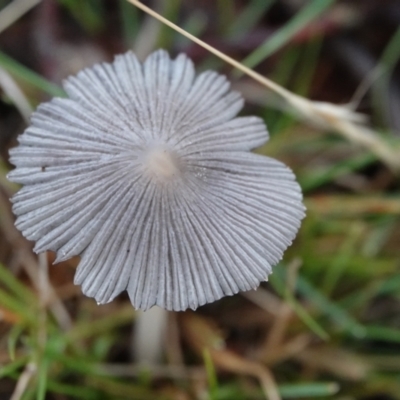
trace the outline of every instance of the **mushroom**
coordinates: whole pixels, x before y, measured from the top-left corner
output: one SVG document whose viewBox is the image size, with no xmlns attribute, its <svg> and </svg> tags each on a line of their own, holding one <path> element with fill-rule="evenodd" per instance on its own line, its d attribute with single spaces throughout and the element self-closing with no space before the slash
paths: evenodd
<svg viewBox="0 0 400 400">
<path fill-rule="evenodd" d="M 239 93 L 232 91 L 226 77 L 212 71 L 203 72 L 196 77 L 193 62 L 181 53 L 172 61 L 166 51 L 158 50 L 150 55 L 142 65 L 131 51 L 116 57 L 114 62 L 95 65 L 66 80 L 64 86 L 69 98 L 56 98 L 39 106 L 33 114 L 31 124 L 19 138 L 19 145 L 10 151 L 10 160 L 16 167 L 8 176 L 10 181 L 24 185 L 12 198 L 17 227 L 27 239 L 37 242 L 33 250 L 38 253 L 51 250 L 57 253 L 56 263 L 80 254 L 81 258 L 75 277 L 75 283 L 81 285 L 83 293 L 96 299 L 99 304 L 108 303 L 126 289 L 134 308 L 145 310 L 155 305 L 175 311 L 196 307 L 239 292 L 256 288 L 270 273 L 296 235 L 304 214 L 301 190 L 291 170 L 281 162 L 249 152 L 269 140 L 263 119 L 252 116 L 236 117 L 244 104 Z"/>
</svg>

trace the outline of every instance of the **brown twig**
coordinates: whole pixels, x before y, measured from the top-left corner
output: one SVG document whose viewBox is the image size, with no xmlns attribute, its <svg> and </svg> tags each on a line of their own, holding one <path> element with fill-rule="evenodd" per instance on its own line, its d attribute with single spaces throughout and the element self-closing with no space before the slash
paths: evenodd
<svg viewBox="0 0 400 400">
<path fill-rule="evenodd" d="M 37 369 L 37 367 L 35 363 L 31 362 L 29 362 L 26 366 L 23 372 L 20 376 L 14 391 L 10 399 L 11 400 L 20 400 L 25 392 L 27 387 L 28 387 L 29 383 L 36 373 Z"/>
</svg>

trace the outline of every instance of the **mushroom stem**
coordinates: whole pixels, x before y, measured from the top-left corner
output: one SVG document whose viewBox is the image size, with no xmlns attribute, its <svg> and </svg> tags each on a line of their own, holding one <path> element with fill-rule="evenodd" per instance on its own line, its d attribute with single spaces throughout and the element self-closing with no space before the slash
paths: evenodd
<svg viewBox="0 0 400 400">
<path fill-rule="evenodd" d="M 137 311 L 134 326 L 132 345 L 132 351 L 135 361 L 140 364 L 151 365 L 160 364 L 164 351 L 164 339 L 166 331 L 168 312 L 156 306 L 146 311 Z"/>
</svg>

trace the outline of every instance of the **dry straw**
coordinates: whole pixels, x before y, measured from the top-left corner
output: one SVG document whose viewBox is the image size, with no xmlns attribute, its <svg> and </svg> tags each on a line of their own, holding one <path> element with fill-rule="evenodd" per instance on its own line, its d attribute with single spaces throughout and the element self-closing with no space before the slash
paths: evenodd
<svg viewBox="0 0 400 400">
<path fill-rule="evenodd" d="M 355 112 L 346 106 L 336 105 L 331 103 L 312 101 L 292 93 L 286 89 L 235 60 L 187 32 L 181 28 L 157 13 L 137 0 L 126 0 L 134 5 L 204 48 L 221 59 L 249 76 L 282 98 L 293 112 L 305 120 L 326 130 L 333 130 L 352 142 L 368 150 L 387 165 L 394 173 L 400 173 L 400 148 L 391 148 L 380 136 L 365 124 L 365 116 Z"/>
</svg>

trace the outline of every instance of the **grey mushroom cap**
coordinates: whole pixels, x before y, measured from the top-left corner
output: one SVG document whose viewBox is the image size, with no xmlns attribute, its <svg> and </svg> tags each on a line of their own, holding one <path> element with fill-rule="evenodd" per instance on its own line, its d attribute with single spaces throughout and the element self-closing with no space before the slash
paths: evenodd
<svg viewBox="0 0 400 400">
<path fill-rule="evenodd" d="M 154 305 L 176 311 L 199 306 L 238 292 L 256 288 L 270 273 L 296 235 L 304 214 L 301 190 L 291 170 L 281 162 L 249 152 L 269 140 L 264 121 L 257 117 L 236 117 L 244 104 L 241 95 L 231 90 L 227 78 L 212 71 L 203 72 L 196 77 L 193 63 L 182 53 L 173 61 L 165 51 L 159 50 L 151 54 L 142 65 L 132 52 L 117 56 L 113 63 L 95 65 L 66 80 L 64 86 L 69 98 L 56 98 L 39 106 L 32 118 L 32 123 L 19 138 L 19 145 L 10 151 L 10 160 L 16 167 L 9 175 L 10 181 L 24 185 L 12 198 L 17 227 L 27 239 L 34 241 L 36 253 L 52 250 L 57 253 L 57 262 L 79 255 L 81 259 L 75 275 L 75 283 L 81 285 L 83 293 L 96 299 L 98 303 L 108 303 L 126 289 L 134 308 L 145 310 Z"/>
</svg>

